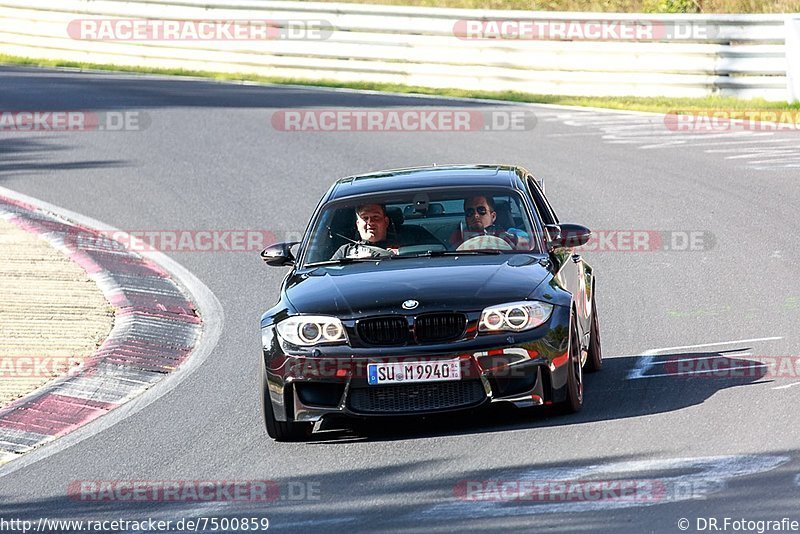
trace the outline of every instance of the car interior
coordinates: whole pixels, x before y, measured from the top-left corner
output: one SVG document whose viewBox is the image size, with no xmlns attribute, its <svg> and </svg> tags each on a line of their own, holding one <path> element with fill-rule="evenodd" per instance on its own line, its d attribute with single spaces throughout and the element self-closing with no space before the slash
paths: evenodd
<svg viewBox="0 0 800 534">
<path fill-rule="evenodd" d="M 387 236 L 389 242 L 399 245 L 401 254 L 434 251 L 455 250 L 454 242 L 458 242 L 466 227 L 463 203 L 469 194 L 455 198 L 445 198 L 432 201 L 413 199 L 388 199 L 384 204 L 387 216 L 390 220 Z M 355 205 L 347 204 L 324 212 L 318 223 L 318 229 L 311 243 L 316 251 L 308 257 L 309 262 L 323 261 L 330 258 L 337 249 L 346 243 L 358 241 L 359 237 L 356 225 Z M 504 230 L 515 228 L 530 233 L 530 226 L 519 204 L 519 200 L 506 195 L 493 195 L 496 215 L 494 227 Z M 369 200 L 379 204 L 381 200 Z"/>
</svg>

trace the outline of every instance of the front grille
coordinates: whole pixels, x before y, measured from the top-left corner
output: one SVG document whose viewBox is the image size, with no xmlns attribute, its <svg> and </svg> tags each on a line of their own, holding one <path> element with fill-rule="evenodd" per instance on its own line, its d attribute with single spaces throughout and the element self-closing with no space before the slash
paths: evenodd
<svg viewBox="0 0 800 534">
<path fill-rule="evenodd" d="M 408 334 L 408 323 L 404 317 L 382 317 L 362 320 L 358 322 L 357 328 L 359 336 L 365 343 L 372 345 L 395 345 L 402 344 L 407 340 Z"/>
<path fill-rule="evenodd" d="M 479 404 L 487 398 L 481 380 L 462 380 L 458 381 L 382 386 L 376 386 L 365 388 L 351 389 L 348 401 L 348 408 L 355 413 L 372 414 L 411 413 L 433 411 L 473 406 Z"/>
<path fill-rule="evenodd" d="M 467 320 L 465 315 L 456 313 L 437 313 L 424 315 L 417 317 L 415 321 L 415 333 L 417 341 L 421 343 L 438 342 L 450 341 L 462 337 L 465 329 Z"/>
</svg>

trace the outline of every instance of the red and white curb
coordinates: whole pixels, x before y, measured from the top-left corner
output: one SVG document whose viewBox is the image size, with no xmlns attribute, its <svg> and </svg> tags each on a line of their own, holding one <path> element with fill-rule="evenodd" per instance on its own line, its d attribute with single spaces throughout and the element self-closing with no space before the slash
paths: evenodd
<svg viewBox="0 0 800 534">
<path fill-rule="evenodd" d="M 219 336 L 222 324 L 222 309 L 212 292 L 187 271 L 162 254 L 155 252 L 138 254 L 100 234 L 110 227 L 0 187 L 0 217 L 47 240 L 85 270 L 115 309 L 114 325 L 107 339 L 76 371 L 58 379 L 0 409 L 0 465 L 13 460 L 37 447 L 66 435 L 138 397 L 177 370 L 193 370 L 209 355 Z M 200 360 L 187 365 L 201 351 Z M 164 387 L 159 396 L 167 392 Z M 147 404 L 139 403 L 138 409 Z"/>
</svg>

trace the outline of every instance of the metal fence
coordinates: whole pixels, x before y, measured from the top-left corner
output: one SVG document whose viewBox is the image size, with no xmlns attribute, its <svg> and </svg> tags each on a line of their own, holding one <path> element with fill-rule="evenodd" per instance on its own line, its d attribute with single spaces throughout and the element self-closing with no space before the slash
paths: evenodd
<svg viewBox="0 0 800 534">
<path fill-rule="evenodd" d="M 387 82 L 426 87 L 517 91 L 558 95 L 695 97 L 713 95 L 789 100 L 800 98 L 800 19 L 785 15 L 663 15 L 498 11 L 259 0 L 170 0 L 148 1 L 95 0 L 0 0 L 0 52 L 12 55 L 110 64 L 253 74 L 310 80 L 331 79 L 342 81 Z M 234 27 L 248 26 L 253 30 L 242 39 L 222 34 L 199 36 L 185 30 L 209 21 L 233 21 Z M 134 21 L 149 21 L 152 33 L 155 21 L 185 21 L 177 34 L 149 34 L 147 39 L 130 32 Z M 268 26 L 267 34 L 254 31 L 262 23 Z"/>
</svg>

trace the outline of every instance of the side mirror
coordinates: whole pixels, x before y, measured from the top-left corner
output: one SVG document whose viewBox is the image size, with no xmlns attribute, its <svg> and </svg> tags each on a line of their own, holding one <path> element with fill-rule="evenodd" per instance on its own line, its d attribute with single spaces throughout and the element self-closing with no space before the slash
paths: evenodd
<svg viewBox="0 0 800 534">
<path fill-rule="evenodd" d="M 290 249 L 299 242 L 280 242 L 269 246 L 261 252 L 261 257 L 264 262 L 271 266 L 280 266 L 293 265 L 295 262 L 295 258 Z"/>
<path fill-rule="evenodd" d="M 548 243 L 551 249 L 560 248 L 575 248 L 586 244 L 591 237 L 591 230 L 584 226 L 570 223 L 562 223 L 558 225 L 547 225 L 546 228 L 550 237 Z"/>
</svg>

